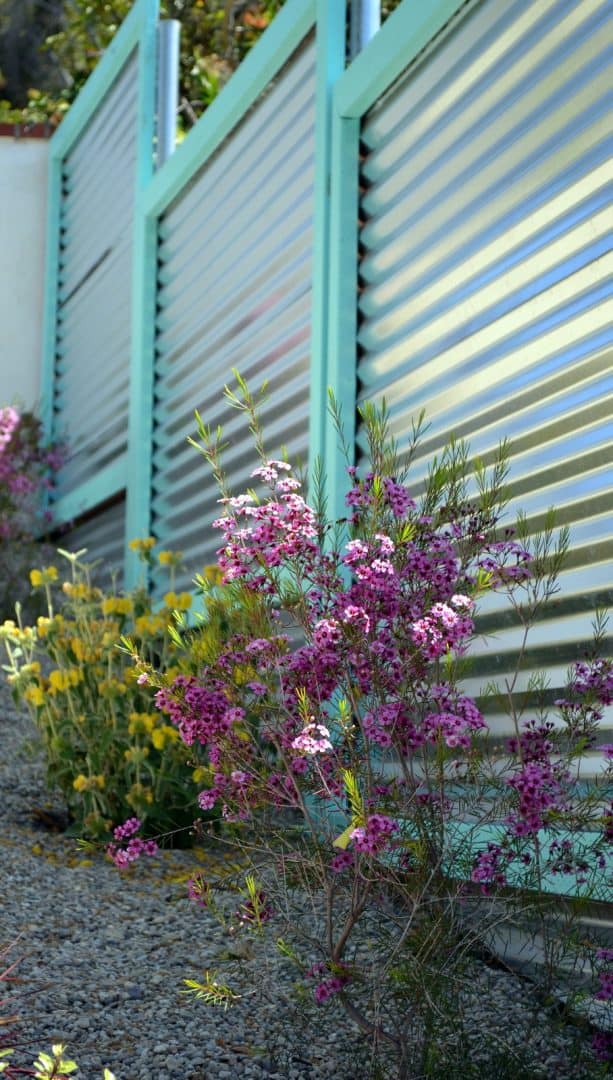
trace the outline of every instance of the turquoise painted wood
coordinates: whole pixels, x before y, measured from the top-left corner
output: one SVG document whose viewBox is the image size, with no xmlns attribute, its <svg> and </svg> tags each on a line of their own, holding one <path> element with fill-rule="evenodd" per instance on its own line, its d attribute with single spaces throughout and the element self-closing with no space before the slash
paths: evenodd
<svg viewBox="0 0 613 1080">
<path fill-rule="evenodd" d="M 54 519 L 58 522 L 69 522 L 75 520 L 85 513 L 111 497 L 126 486 L 126 472 L 125 459 L 112 462 L 97 472 L 95 485 L 84 485 L 73 490 L 56 500 L 53 505 Z"/>
<path fill-rule="evenodd" d="M 153 167 L 155 120 L 155 65 L 159 0 L 138 0 L 50 143 L 46 264 L 46 284 L 41 375 L 42 416 L 46 434 L 50 438 L 63 434 L 57 427 L 56 401 L 70 401 L 70 371 L 64 364 L 65 345 L 58 342 L 58 321 L 61 307 L 73 286 L 62 283 L 60 254 L 61 230 L 67 226 L 67 205 L 70 225 L 75 230 L 87 207 L 66 171 L 67 163 L 77 159 L 80 145 L 96 119 L 101 105 L 136 57 L 138 78 L 134 141 L 136 145 L 135 186 L 140 189 L 149 182 Z M 109 461 L 105 462 L 83 481 L 69 481 L 53 507 L 55 520 L 61 523 L 104 502 L 126 486 L 126 463 L 118 458 Z M 75 363 L 79 349 L 86 353 L 89 328 L 85 302 L 80 314 L 73 311 L 71 325 L 62 331 L 72 336 L 71 354 Z M 72 412 L 75 421 L 91 434 L 100 420 L 100 410 L 96 411 L 96 389 L 93 384 L 88 395 Z M 78 168 L 86 179 L 86 190 L 102 191 L 86 157 Z M 63 377 L 63 384 L 58 383 L 58 376 Z M 57 399 L 59 385 L 62 397 Z"/>
<path fill-rule="evenodd" d="M 329 252 L 327 349 L 326 388 L 332 391 L 341 414 L 345 445 L 353 449 L 355 445 L 356 398 L 357 394 L 356 377 L 357 362 L 356 343 L 357 318 L 356 295 L 358 284 L 358 209 L 359 199 L 358 174 L 360 124 L 357 118 L 341 116 L 338 110 L 335 95 L 332 128 L 332 175 L 328 248 Z M 339 450 L 339 438 L 328 410 L 324 414 L 324 458 L 327 487 L 328 510 L 331 519 L 337 520 L 346 516 L 345 494 L 349 483 L 345 467 L 354 461 L 346 462 Z"/>
<path fill-rule="evenodd" d="M 127 587 L 135 586 L 143 571 L 137 564 L 135 553 L 129 548 L 130 539 L 145 537 L 149 532 L 151 493 L 151 460 L 153 385 L 152 329 L 154 320 L 154 301 L 144 284 L 144 276 L 148 268 L 155 263 L 156 240 L 153 225 L 140 211 L 143 196 L 154 176 L 154 148 L 158 51 L 158 1 L 144 24 L 139 53 L 139 101 L 140 133 L 134 211 L 134 236 L 132 282 L 132 328 L 130 362 L 130 394 L 129 401 L 124 554 L 124 579 Z"/>
<path fill-rule="evenodd" d="M 45 268 L 45 286 L 42 335 L 43 349 L 41 360 L 41 419 L 46 440 L 51 441 L 54 435 L 53 424 L 53 404 L 55 369 L 55 361 L 59 264 L 60 218 L 62 176 L 62 162 L 60 157 L 54 153 L 52 143 L 49 163 Z"/>
<path fill-rule="evenodd" d="M 355 59 L 338 83 L 335 92 L 335 107 L 341 116 L 360 118 L 368 109 L 407 67 L 414 58 L 441 30 L 463 4 L 461 0 L 430 0 L 426 3 L 416 3 L 411 0 L 406 0 L 391 15 L 363 50 Z"/>
<path fill-rule="evenodd" d="M 331 229 L 331 199 L 333 187 L 334 163 L 332 159 L 332 97 L 334 88 L 345 67 L 346 33 L 346 0 L 318 0 L 316 41 L 317 47 L 317 84 L 315 162 L 315 203 L 313 229 L 313 282 L 312 289 L 309 453 L 310 485 L 312 489 L 318 463 L 322 463 L 329 480 L 336 467 L 331 461 L 326 448 L 326 437 L 328 425 L 327 388 L 333 382 L 328 347 L 328 307 L 330 295 L 330 272 L 336 238 Z"/>
</svg>

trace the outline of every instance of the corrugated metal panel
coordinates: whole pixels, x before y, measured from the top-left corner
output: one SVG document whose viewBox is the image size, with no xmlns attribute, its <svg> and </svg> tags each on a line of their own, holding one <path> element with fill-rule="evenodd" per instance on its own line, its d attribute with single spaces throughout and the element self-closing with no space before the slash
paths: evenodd
<svg viewBox="0 0 613 1080">
<path fill-rule="evenodd" d="M 126 451 L 129 384 L 130 316 L 133 214 L 138 127 L 137 108 L 137 57 L 134 53 L 64 162 L 55 387 L 56 431 L 67 433 L 72 455 L 59 476 L 58 495 L 66 494 Z"/>
<path fill-rule="evenodd" d="M 295 55 L 259 102 L 166 212 L 159 226 L 159 279 L 157 328 L 153 527 L 163 546 L 184 551 L 188 568 L 179 584 L 186 588 L 195 572 L 214 560 L 219 539 L 209 526 L 219 512 L 218 493 L 202 458 L 185 441 L 195 431 L 194 408 L 214 427 L 222 423 L 228 448 L 223 456 L 231 487 L 243 487 L 255 465 L 251 438 L 242 420 L 223 400 L 223 385 L 232 382 L 232 368 L 238 369 L 255 391 L 268 379 L 270 398 L 261 412 L 272 456 L 285 445 L 292 459 L 307 459 L 315 102 L 315 48 L 311 41 Z"/>
<path fill-rule="evenodd" d="M 100 560 L 100 566 L 94 570 L 93 579 L 96 585 L 107 586 L 114 580 L 119 586 L 123 575 L 125 515 L 125 500 L 121 499 L 74 526 L 58 539 L 58 545 L 66 551 L 75 552 L 85 548 L 88 553 L 82 557 L 84 562 L 90 564 Z"/>
<path fill-rule="evenodd" d="M 463 19 L 372 110 L 363 123 L 362 197 L 359 392 L 362 399 L 387 397 L 394 432 L 402 445 L 414 414 L 424 406 L 431 425 L 415 473 L 419 484 L 427 462 L 452 432 L 469 440 L 472 451 L 488 461 L 502 436 L 512 439 L 512 514 L 522 507 L 537 526 L 550 505 L 558 507 L 559 521 L 571 527 L 572 552 L 561 578 L 561 594 L 532 635 L 532 665 L 547 668 L 553 695 L 564 682 L 567 666 L 589 643 L 594 605 L 612 604 L 613 536 L 613 249 L 612 85 L 606 71 L 613 48 L 612 0 L 484 0 L 467 9 Z M 473 680 L 472 689 L 510 669 L 519 639 L 492 601 L 488 617 L 498 633 Z M 507 730 L 503 717 L 491 717 L 500 736 Z M 600 771 L 600 757 L 594 753 L 588 769 Z"/>
</svg>

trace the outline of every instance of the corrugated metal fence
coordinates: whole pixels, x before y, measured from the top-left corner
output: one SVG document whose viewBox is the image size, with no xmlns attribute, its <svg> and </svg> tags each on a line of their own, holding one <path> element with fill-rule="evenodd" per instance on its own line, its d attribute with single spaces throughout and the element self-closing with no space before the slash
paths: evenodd
<svg viewBox="0 0 613 1080">
<path fill-rule="evenodd" d="M 156 0 L 140 0 L 52 142 L 45 369 L 46 421 L 51 434 L 67 433 L 74 451 L 61 476 L 54 510 L 59 523 L 74 523 L 65 541 L 116 560 L 134 578 L 126 540 L 153 532 L 165 547 L 183 549 L 187 566 L 181 587 L 215 555 L 210 523 L 217 514 L 217 494 L 199 457 L 186 443 L 196 406 L 211 425 L 223 424 L 229 445 L 225 459 L 231 484 L 244 485 L 252 466 L 250 438 L 220 394 L 236 367 L 254 388 L 268 378 L 271 392 L 263 414 L 272 452 L 326 462 L 331 512 L 343 513 L 337 443 L 325 414 L 325 387 L 333 385 L 352 433 L 357 401 L 385 396 L 401 446 L 413 413 L 425 406 L 430 426 L 416 469 L 418 483 L 428 459 L 454 431 L 487 461 L 502 436 L 512 439 L 512 511 L 522 506 L 536 525 L 552 503 L 571 530 L 572 548 L 559 599 L 535 632 L 532 663 L 547 668 L 554 691 L 588 640 L 594 606 L 612 603 L 613 370 L 611 84 L 604 74 L 613 50 L 613 0 L 433 0 L 425 6 L 406 0 L 356 58 L 346 65 L 346 0 L 289 0 L 227 87 L 168 161 L 154 174 Z M 491 672 L 483 664 L 478 677 L 507 671 L 517 648 L 516 631 L 488 613 L 499 634 Z M 363 434 L 355 430 L 356 457 L 363 453 Z"/>
</svg>

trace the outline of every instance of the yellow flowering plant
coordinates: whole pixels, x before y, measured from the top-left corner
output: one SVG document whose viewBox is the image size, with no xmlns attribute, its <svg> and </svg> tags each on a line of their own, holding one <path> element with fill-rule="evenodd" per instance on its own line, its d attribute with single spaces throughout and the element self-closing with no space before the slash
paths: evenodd
<svg viewBox="0 0 613 1080">
<path fill-rule="evenodd" d="M 107 838 L 113 827 L 132 815 L 138 816 L 147 835 L 177 831 L 183 838 L 198 812 L 191 773 L 198 767 L 198 748 L 187 749 L 165 715 L 154 710 L 150 682 L 119 643 L 123 635 L 136 645 L 142 662 L 162 677 L 178 675 L 180 651 L 168 628 L 173 622 L 173 609 L 185 614 L 193 601 L 190 593 L 174 593 L 174 573 L 181 556 L 167 551 L 158 563 L 168 571 L 170 588 L 160 608 L 142 586 L 128 592 L 101 589 L 92 584 L 91 568 L 83 559 L 85 552 L 60 552 L 68 566 L 65 576 L 54 565 L 30 571 L 31 586 L 46 597 L 47 611 L 33 626 L 24 625 L 19 607 L 16 620 L 7 620 L 0 628 L 8 660 L 4 667 L 16 701 L 25 703 L 36 724 L 44 748 L 49 783 L 61 789 L 72 819 L 71 832 L 90 838 Z M 133 545 L 145 562 L 150 562 L 155 541 L 149 538 Z"/>
</svg>

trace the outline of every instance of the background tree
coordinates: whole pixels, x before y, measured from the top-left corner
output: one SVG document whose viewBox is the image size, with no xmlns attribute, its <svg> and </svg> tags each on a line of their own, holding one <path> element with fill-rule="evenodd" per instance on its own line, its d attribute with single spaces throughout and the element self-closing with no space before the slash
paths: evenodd
<svg viewBox="0 0 613 1080">
<path fill-rule="evenodd" d="M 0 99 L 0 121 L 19 122 L 59 122 L 133 5 L 134 0 L 0 0 Z M 161 11 L 164 17 L 177 19 L 182 23 L 180 67 L 180 117 L 183 128 L 191 126 L 210 103 L 283 5 L 286 0 L 162 0 Z M 381 16 L 385 19 L 401 0 L 383 0 Z"/>
<path fill-rule="evenodd" d="M 47 37 L 58 29 L 61 23 L 64 0 L 0 0 L 0 97 L 4 97 L 14 108 L 19 109 L 27 105 L 29 87 L 46 87 L 49 92 L 59 93 L 63 86 L 63 81 L 51 54 L 41 49 Z"/>
<path fill-rule="evenodd" d="M 0 121 L 23 122 L 49 121 L 57 124 L 74 99 L 133 5 L 134 0 L 0 0 L 0 87 L 5 100 L 0 103 Z M 284 0 L 162 0 L 161 11 L 163 16 L 181 21 L 180 91 L 181 113 L 185 126 L 190 126 L 213 99 L 283 5 Z"/>
</svg>

